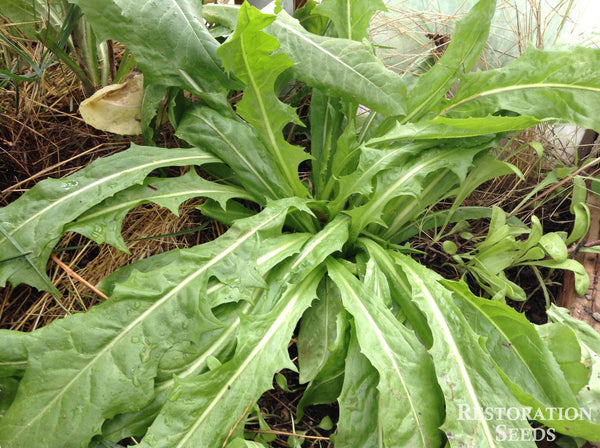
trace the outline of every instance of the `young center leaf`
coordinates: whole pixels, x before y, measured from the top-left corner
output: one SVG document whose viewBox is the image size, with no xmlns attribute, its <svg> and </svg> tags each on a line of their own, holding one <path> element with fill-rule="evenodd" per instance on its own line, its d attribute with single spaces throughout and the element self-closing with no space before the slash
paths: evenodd
<svg viewBox="0 0 600 448">
<path fill-rule="evenodd" d="M 307 195 L 307 191 L 298 178 L 298 164 L 310 157 L 302 148 L 290 144 L 283 138 L 283 127 L 289 123 L 302 124 L 292 107 L 280 101 L 275 90 L 275 83 L 280 74 L 294 64 L 284 53 L 273 53 L 280 47 L 277 39 L 262 30 L 275 20 L 274 16 L 265 15 L 245 2 L 240 9 L 235 33 L 218 49 L 218 55 L 223 58 L 223 63 L 228 70 L 233 70 L 246 85 L 242 100 L 236 105 L 237 113 L 255 127 L 263 143 L 283 173 L 289 186 L 296 195 L 302 197 Z"/>
<path fill-rule="evenodd" d="M 352 218 L 352 236 L 356 237 L 370 222 L 383 223 L 381 216 L 389 202 L 400 196 L 411 196 L 418 198 L 423 196 L 422 191 L 426 188 L 425 181 L 426 177 L 438 172 L 442 173 L 453 172 L 456 184 L 465 177 L 474 157 L 479 153 L 489 147 L 490 143 L 478 145 L 467 147 L 464 142 L 431 148 L 431 149 L 419 152 L 416 156 L 404 159 L 402 163 L 395 164 L 375 177 L 375 188 L 362 205 L 346 211 Z"/>
<path fill-rule="evenodd" d="M 339 187 L 337 195 L 334 200 L 330 202 L 330 209 L 333 215 L 343 208 L 347 199 L 352 195 L 361 194 L 366 196 L 372 193 L 374 184 L 373 180 L 376 175 L 391 168 L 405 165 L 420 152 L 431 148 L 432 144 L 428 142 L 400 145 L 392 149 L 377 149 L 364 145 L 359 148 L 359 162 L 357 168 L 350 174 L 344 176 L 339 179 Z"/>
<path fill-rule="evenodd" d="M 313 89 L 311 96 L 310 119 L 311 145 L 311 153 L 314 158 L 312 162 L 312 179 L 314 186 L 314 196 L 318 199 L 329 199 L 323 192 L 325 186 L 331 177 L 331 168 L 332 158 L 336 151 L 338 139 L 342 131 L 342 126 L 344 119 L 344 115 L 341 109 L 341 101 L 337 98 L 326 95 L 318 89 Z"/>
</svg>

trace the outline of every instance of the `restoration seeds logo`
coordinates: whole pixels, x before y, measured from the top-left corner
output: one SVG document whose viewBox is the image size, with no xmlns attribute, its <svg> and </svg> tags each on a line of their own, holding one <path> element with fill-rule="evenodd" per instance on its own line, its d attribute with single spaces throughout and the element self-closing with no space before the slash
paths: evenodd
<svg viewBox="0 0 600 448">
<path fill-rule="evenodd" d="M 549 407 L 545 408 L 539 408 L 534 411 L 531 407 L 497 407 L 473 408 L 467 404 L 459 404 L 459 413 L 458 420 L 469 421 L 483 420 L 490 421 L 514 421 L 521 420 L 536 421 L 540 422 L 544 421 L 561 420 L 567 421 L 584 420 L 590 421 L 592 418 L 592 409 L 570 407 L 566 408 Z M 544 427 L 527 429 L 510 427 L 510 425 L 505 423 L 496 425 L 496 440 L 500 442 L 503 441 L 556 441 L 556 434 L 553 428 Z"/>
</svg>

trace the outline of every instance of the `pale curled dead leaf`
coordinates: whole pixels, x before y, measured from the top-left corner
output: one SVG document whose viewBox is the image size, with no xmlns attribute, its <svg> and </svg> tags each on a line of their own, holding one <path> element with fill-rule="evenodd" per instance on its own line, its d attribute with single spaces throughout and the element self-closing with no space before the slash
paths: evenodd
<svg viewBox="0 0 600 448">
<path fill-rule="evenodd" d="M 136 135 L 141 133 L 141 107 L 143 95 L 143 74 L 138 74 L 119 84 L 115 84 L 104 87 L 82 102 L 80 106 L 80 113 L 85 122 L 97 129 L 123 135 Z"/>
</svg>

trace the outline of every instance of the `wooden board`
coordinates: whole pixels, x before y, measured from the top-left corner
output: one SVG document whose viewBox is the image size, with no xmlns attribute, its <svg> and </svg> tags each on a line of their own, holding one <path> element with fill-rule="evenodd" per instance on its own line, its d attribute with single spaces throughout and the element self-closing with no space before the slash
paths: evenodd
<svg viewBox="0 0 600 448">
<path fill-rule="evenodd" d="M 586 322 L 600 332 L 600 254 L 586 253 L 580 253 L 576 256 L 576 260 L 583 264 L 590 279 L 590 287 L 583 297 L 578 297 L 574 289 L 574 281 L 573 274 L 569 271 L 565 271 L 565 275 L 563 284 L 563 288 L 557 304 L 569 309 L 571 316 Z M 585 240 L 588 241 L 600 240 L 600 203 L 593 193 L 589 192 L 586 202 L 590 210 L 591 218 L 590 228 Z"/>
</svg>

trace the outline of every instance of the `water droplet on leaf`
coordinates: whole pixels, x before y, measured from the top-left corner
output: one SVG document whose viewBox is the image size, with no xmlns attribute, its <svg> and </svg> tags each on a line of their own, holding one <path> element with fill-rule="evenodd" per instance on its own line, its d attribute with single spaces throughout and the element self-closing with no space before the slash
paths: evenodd
<svg viewBox="0 0 600 448">
<path fill-rule="evenodd" d="M 78 186 L 78 181 L 72 180 L 66 180 L 62 182 L 61 187 L 67 191 L 72 189 L 77 186 Z"/>
<path fill-rule="evenodd" d="M 100 225 L 94 225 L 89 234 L 90 238 L 94 240 L 98 240 L 103 241 L 103 227 Z"/>
</svg>

